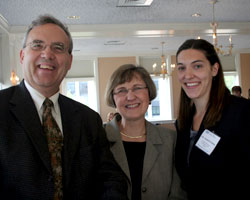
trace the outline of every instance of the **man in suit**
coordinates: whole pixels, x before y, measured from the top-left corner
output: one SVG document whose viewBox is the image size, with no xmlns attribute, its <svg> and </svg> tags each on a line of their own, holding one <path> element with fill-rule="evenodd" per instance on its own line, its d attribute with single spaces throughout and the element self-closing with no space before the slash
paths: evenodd
<svg viewBox="0 0 250 200">
<path fill-rule="evenodd" d="M 102 121 L 99 115 L 88 107 L 81 104 L 60 94 L 59 89 L 60 84 L 67 72 L 71 68 L 72 58 L 72 39 L 68 30 L 60 21 L 49 15 L 44 15 L 33 21 L 29 27 L 25 36 L 22 49 L 20 53 L 20 61 L 22 66 L 24 78 L 20 85 L 8 88 L 0 91 L 0 197 L 8 199 L 29 200 L 68 199 L 72 200 L 85 199 L 126 199 L 127 188 L 124 176 L 109 150 L 109 146 L 102 125 Z M 62 196 L 55 196 L 55 178 L 51 160 L 51 153 L 48 147 L 48 140 L 44 133 L 43 124 L 43 113 L 44 107 L 43 103 L 45 99 L 50 99 L 53 103 L 52 114 L 59 128 L 59 132 L 63 139 L 62 150 L 60 154 L 60 166 L 62 177 Z"/>
<path fill-rule="evenodd" d="M 242 90 L 240 86 L 233 86 L 232 89 L 232 95 L 239 96 L 237 97 L 242 97 L 241 93 L 242 95 Z"/>
</svg>

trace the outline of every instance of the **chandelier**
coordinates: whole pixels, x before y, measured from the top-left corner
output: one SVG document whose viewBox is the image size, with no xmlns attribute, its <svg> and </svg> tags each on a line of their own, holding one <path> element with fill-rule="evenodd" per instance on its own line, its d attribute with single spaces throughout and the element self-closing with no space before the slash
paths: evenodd
<svg viewBox="0 0 250 200">
<path fill-rule="evenodd" d="M 228 50 L 223 50 L 223 46 L 222 45 L 218 45 L 218 41 L 217 32 L 218 23 L 215 22 L 215 4 L 219 1 L 215 0 L 213 0 L 210 2 L 213 6 L 213 20 L 210 24 L 211 27 L 213 31 L 212 37 L 213 35 L 213 44 L 215 49 L 218 54 L 225 55 L 232 55 L 232 50 L 233 46 L 232 41 L 232 37 L 230 34 L 229 39 L 229 43 Z"/>
<path fill-rule="evenodd" d="M 169 63 L 168 58 L 167 60 L 164 54 L 164 46 L 165 42 L 161 42 L 162 51 L 161 56 L 161 65 L 160 74 L 157 73 L 157 63 L 154 63 L 152 67 L 153 67 L 153 71 L 155 76 L 157 76 L 162 75 L 163 79 L 165 79 L 166 75 L 171 76 L 172 70 L 174 69 L 175 65 L 171 65 L 171 70 L 168 70 L 168 61 Z"/>
<path fill-rule="evenodd" d="M 11 83 L 13 86 L 18 84 L 19 82 L 19 78 L 16 74 L 15 70 L 13 70 L 11 71 L 11 75 L 10 79 Z"/>
</svg>

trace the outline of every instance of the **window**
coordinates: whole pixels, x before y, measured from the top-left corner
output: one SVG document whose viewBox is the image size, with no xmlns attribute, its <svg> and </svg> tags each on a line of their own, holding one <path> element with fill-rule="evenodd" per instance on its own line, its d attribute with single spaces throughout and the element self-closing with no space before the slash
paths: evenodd
<svg viewBox="0 0 250 200">
<path fill-rule="evenodd" d="M 152 76 L 152 78 L 155 84 L 157 91 L 157 96 L 151 103 L 148 108 L 148 110 L 145 117 L 146 117 L 147 120 L 152 121 L 158 121 L 171 120 L 172 118 L 171 100 L 170 89 L 170 81 L 169 77 L 164 78 L 166 79 L 161 78 L 163 77 L 157 76 L 158 77 Z"/>
<path fill-rule="evenodd" d="M 228 89 L 231 91 L 232 87 L 236 85 L 239 85 L 239 80 L 237 72 L 233 71 L 235 72 L 224 72 L 224 75 L 225 83 Z"/>
<path fill-rule="evenodd" d="M 66 78 L 63 80 L 62 87 L 62 93 L 66 96 L 75 100 L 90 107 L 91 108 L 96 111 L 98 111 L 97 103 L 96 86 L 94 78 Z"/>
</svg>

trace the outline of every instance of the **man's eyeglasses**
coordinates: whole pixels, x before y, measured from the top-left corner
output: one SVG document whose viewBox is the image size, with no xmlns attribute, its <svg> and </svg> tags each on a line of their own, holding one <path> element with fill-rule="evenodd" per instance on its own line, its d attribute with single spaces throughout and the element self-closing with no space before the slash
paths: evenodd
<svg viewBox="0 0 250 200">
<path fill-rule="evenodd" d="M 147 88 L 146 86 L 138 86 L 128 89 L 124 88 L 118 89 L 119 90 L 113 92 L 113 95 L 116 95 L 122 97 L 127 95 L 130 89 L 134 94 L 140 94 L 143 90 Z"/>
<path fill-rule="evenodd" d="M 52 52 L 58 54 L 64 53 L 68 50 L 67 49 L 63 43 L 59 42 L 54 42 L 49 45 Z M 30 46 L 31 49 L 35 51 L 41 51 L 45 50 L 48 45 L 49 44 L 45 44 L 45 42 L 41 41 L 33 41 L 29 43 L 24 47 L 29 46 Z"/>
</svg>

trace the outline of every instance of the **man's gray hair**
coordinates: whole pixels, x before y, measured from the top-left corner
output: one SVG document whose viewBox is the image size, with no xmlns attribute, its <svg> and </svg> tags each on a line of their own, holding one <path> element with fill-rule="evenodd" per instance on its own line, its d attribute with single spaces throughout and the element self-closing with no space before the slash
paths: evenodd
<svg viewBox="0 0 250 200">
<path fill-rule="evenodd" d="M 54 17 L 50 15 L 46 14 L 47 15 L 41 15 L 30 24 L 25 34 L 23 41 L 23 48 L 27 47 L 26 46 L 27 39 L 29 34 L 32 29 L 38 26 L 42 25 L 49 24 L 49 23 L 57 25 L 65 32 L 69 39 L 69 46 L 68 53 L 71 54 L 72 52 L 73 47 L 73 43 L 72 38 L 67 26 L 65 25 L 60 21 Z"/>
</svg>

